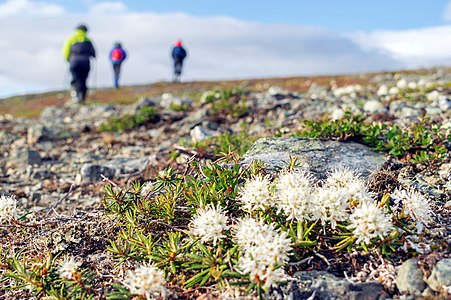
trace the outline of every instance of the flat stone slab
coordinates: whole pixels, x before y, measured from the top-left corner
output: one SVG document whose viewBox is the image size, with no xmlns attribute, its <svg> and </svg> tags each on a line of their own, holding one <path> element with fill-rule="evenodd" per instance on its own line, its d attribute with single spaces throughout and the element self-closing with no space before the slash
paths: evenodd
<svg viewBox="0 0 451 300">
<path fill-rule="evenodd" d="M 385 156 L 373 151 L 367 146 L 352 142 L 325 141 L 313 139 L 301 138 L 264 138 L 257 140 L 252 147 L 243 157 L 242 164 L 248 164 L 255 160 L 263 161 L 271 169 L 286 167 L 291 157 L 296 157 L 301 164 L 301 168 L 310 172 L 319 179 L 325 179 L 328 172 L 340 167 L 346 167 L 360 174 L 363 178 L 367 178 L 371 173 L 379 169 L 386 159 Z"/>
<path fill-rule="evenodd" d="M 83 182 L 100 180 L 102 174 L 108 178 L 118 178 L 135 173 L 140 173 L 145 169 L 149 162 L 147 158 L 140 158 L 136 159 L 132 158 L 123 157 L 121 158 L 116 158 L 112 160 L 106 162 L 92 163 L 86 163 L 81 166 L 80 173 L 77 175 L 78 181 Z"/>
<path fill-rule="evenodd" d="M 301 271 L 294 274 L 295 281 L 291 283 L 292 287 L 290 293 L 291 299 L 325 299 L 346 300 L 353 299 L 357 300 L 372 299 L 377 300 L 390 299 L 389 295 L 384 290 L 383 286 L 379 282 L 356 283 L 352 283 L 343 278 L 339 278 L 331 274 L 324 271 Z"/>
</svg>

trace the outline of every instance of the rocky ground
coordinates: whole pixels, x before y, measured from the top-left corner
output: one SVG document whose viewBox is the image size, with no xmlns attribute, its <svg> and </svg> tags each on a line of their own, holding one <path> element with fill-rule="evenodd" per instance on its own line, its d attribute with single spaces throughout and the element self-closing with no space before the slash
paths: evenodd
<svg viewBox="0 0 451 300">
<path fill-rule="evenodd" d="M 209 137 L 225 133 L 245 135 L 255 140 L 260 137 L 287 137 L 305 127 L 303 120 L 341 119 L 347 111 L 364 114 L 366 122 L 382 122 L 403 127 L 426 118 L 451 132 L 451 74 L 445 69 L 435 69 L 417 73 L 375 74 L 359 77 L 350 84 L 336 78 L 304 80 L 302 87 L 284 82 L 260 84 L 254 82 L 249 89 L 242 88 L 243 97 L 237 97 L 232 92 L 227 98 L 227 105 L 219 106 L 207 99 L 222 91 L 209 90 L 187 97 L 180 97 L 180 91 L 143 95 L 136 102 L 126 105 L 107 104 L 63 105 L 46 107 L 37 119 L 14 118 L 8 115 L 0 115 L 0 194 L 17 196 L 19 209 L 23 212 L 31 212 L 30 217 L 43 218 L 57 222 L 79 217 L 90 228 L 95 226 L 97 214 L 101 214 L 101 198 L 106 178 L 124 187 L 133 180 L 146 181 L 156 176 L 159 171 L 169 166 L 182 171 L 187 160 L 194 155 L 202 161 L 220 158 L 199 143 Z M 432 202 L 435 214 L 435 223 L 431 229 L 431 237 L 450 245 L 451 163 L 449 152 L 441 159 L 422 164 L 412 164 L 407 157 L 395 158 L 383 153 L 383 161 L 376 169 L 383 169 L 399 183 L 423 192 Z M 401 297 L 439 297 L 437 285 L 445 285 L 451 288 L 451 259 L 449 248 L 438 252 L 428 251 L 404 263 L 399 259 L 391 272 L 398 285 L 390 290 L 377 290 L 381 297 Z M 368 290 L 360 294 L 353 289 L 349 280 L 336 278 L 330 273 L 302 274 L 297 275 L 306 285 L 292 288 L 291 293 L 295 298 L 326 299 L 331 292 L 338 299 L 363 299 Z M 160 116 L 159 120 L 122 133 L 101 132 L 98 127 L 111 118 L 138 112 L 143 107 L 154 107 Z M 357 280 L 358 276 L 377 280 L 373 271 L 382 267 L 374 257 L 374 261 L 361 262 L 363 274 L 348 274 L 356 283 L 367 280 Z M 103 258 L 104 246 L 98 244 L 92 249 L 85 249 L 89 261 Z M 4 248 L 19 249 L 6 230 L 0 231 L 0 241 Z M 20 298 L 20 294 L 0 292 L 0 298 Z M 50 239 L 59 228 L 54 228 L 41 236 Z M 433 275 L 440 278 L 431 284 Z M 114 235 L 113 231 L 98 234 Z M 450 140 L 444 145 L 450 150 Z M 71 245 L 70 237 L 65 244 Z M 317 289 L 312 295 L 312 286 Z M 347 258 L 352 261 L 352 254 Z M 441 292 L 440 297 L 447 297 Z"/>
</svg>

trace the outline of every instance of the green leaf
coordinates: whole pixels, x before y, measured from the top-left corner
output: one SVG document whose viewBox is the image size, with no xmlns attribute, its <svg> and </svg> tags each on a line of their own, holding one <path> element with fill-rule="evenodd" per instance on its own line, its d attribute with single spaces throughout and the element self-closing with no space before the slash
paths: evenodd
<svg viewBox="0 0 451 300">
<path fill-rule="evenodd" d="M 187 288 L 191 287 L 201 282 L 202 281 L 204 276 L 208 273 L 209 273 L 209 269 L 207 269 L 195 275 L 185 282 L 184 285 Z"/>
<path fill-rule="evenodd" d="M 201 286 L 205 285 L 205 284 L 211 276 L 211 274 L 209 271 L 203 278 L 201 282 L 198 284 Z"/>
</svg>

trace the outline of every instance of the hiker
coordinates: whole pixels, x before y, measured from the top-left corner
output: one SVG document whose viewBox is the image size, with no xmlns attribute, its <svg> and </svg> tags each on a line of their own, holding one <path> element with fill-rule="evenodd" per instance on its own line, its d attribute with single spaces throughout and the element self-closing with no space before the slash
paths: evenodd
<svg viewBox="0 0 451 300">
<path fill-rule="evenodd" d="M 174 61 L 174 73 L 173 82 L 180 82 L 180 78 L 182 71 L 183 62 L 187 55 L 187 54 L 186 50 L 182 47 L 182 43 L 179 39 L 178 41 L 176 41 L 175 45 L 172 50 L 172 57 Z"/>
<path fill-rule="evenodd" d="M 76 103 L 80 103 L 85 101 L 86 95 L 88 89 L 86 83 L 90 68 L 90 57 L 96 58 L 95 50 L 91 41 L 87 35 L 88 29 L 86 25 L 82 24 L 77 26 L 74 34 L 66 40 L 63 50 L 65 60 L 70 63 L 70 71 L 72 76 L 71 85 L 71 93 L 72 101 Z"/>
<path fill-rule="evenodd" d="M 119 81 L 120 73 L 122 62 L 126 59 L 127 55 L 125 51 L 122 47 L 121 43 L 117 42 L 116 41 L 113 48 L 110 53 L 109 57 L 113 67 L 114 75 L 114 85 L 117 90 L 119 87 Z"/>
</svg>

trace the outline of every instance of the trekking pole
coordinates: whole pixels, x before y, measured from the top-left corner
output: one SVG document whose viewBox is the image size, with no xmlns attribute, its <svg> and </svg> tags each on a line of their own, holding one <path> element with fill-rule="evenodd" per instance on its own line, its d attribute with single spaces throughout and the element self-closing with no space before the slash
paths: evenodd
<svg viewBox="0 0 451 300">
<path fill-rule="evenodd" d="M 71 93 L 72 92 L 71 79 L 71 75 L 70 68 L 66 68 L 66 70 L 64 73 L 63 77 L 63 81 L 62 92 L 65 98 L 67 94 L 69 98 L 69 99 L 73 97 Z"/>
<path fill-rule="evenodd" d="M 97 91 L 97 58 L 94 58 L 93 79 L 93 95 L 95 95 Z"/>
<path fill-rule="evenodd" d="M 70 77 L 69 75 L 70 71 L 67 67 L 65 73 L 64 71 L 62 86 L 62 91 L 67 90 L 68 85 L 69 81 L 69 77 Z"/>
</svg>

